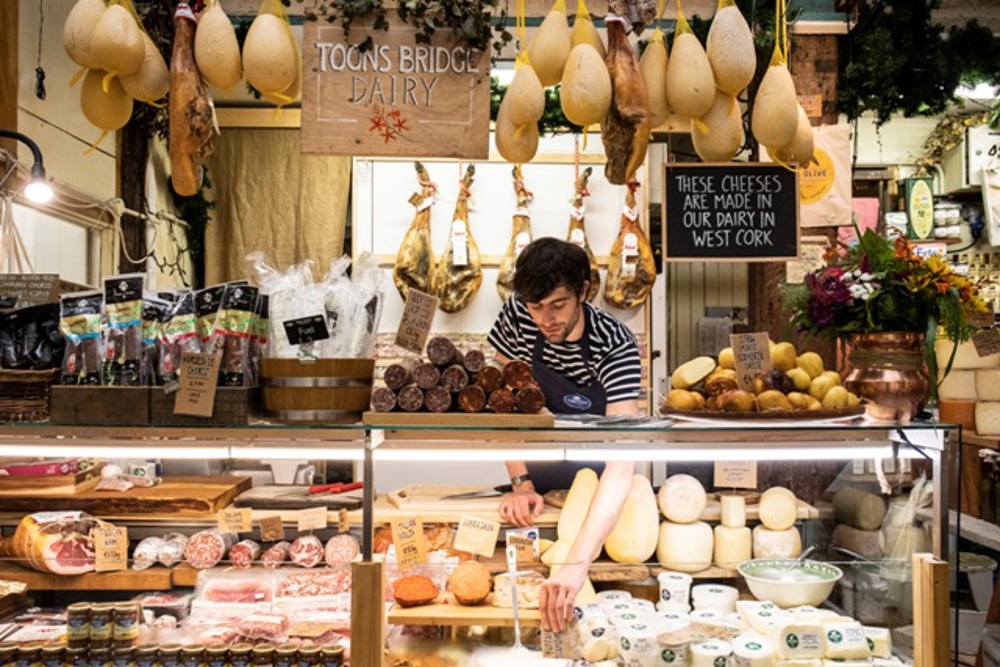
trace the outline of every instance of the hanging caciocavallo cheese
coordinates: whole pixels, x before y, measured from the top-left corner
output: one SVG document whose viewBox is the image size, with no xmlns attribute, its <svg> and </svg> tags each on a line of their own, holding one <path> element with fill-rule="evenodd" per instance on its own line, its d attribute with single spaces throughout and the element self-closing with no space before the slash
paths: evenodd
<svg viewBox="0 0 1000 667">
<path fill-rule="evenodd" d="M 565 0 L 557 0 L 539 28 L 527 49 L 528 59 L 538 76 L 543 86 L 551 86 L 561 82 L 563 71 L 572 47 L 572 41 L 566 13 Z"/>
<path fill-rule="evenodd" d="M 299 53 L 282 8 L 278 0 L 265 0 L 257 16 L 252 23 L 245 40 L 242 53 L 243 67 L 247 80 L 254 88 L 263 93 L 279 93 L 289 88 L 294 82 L 297 69 L 301 66 Z"/>
<path fill-rule="evenodd" d="M 712 68 L 704 49 L 692 30 L 683 14 L 679 10 L 676 30 L 667 68 L 667 86 L 669 106 L 671 110 L 689 118 L 699 118 L 710 111 L 715 101 L 716 84 Z"/>
<path fill-rule="evenodd" d="M 800 105 L 798 109 L 798 122 L 795 137 L 790 145 L 768 152 L 777 161 L 786 165 L 793 163 L 802 168 L 806 168 L 816 161 L 814 156 L 815 144 L 813 128 L 805 111 Z"/>
<path fill-rule="evenodd" d="M 699 119 L 692 120 L 691 132 L 693 145 L 698 156 L 705 162 L 729 162 L 742 150 L 745 139 L 745 135 L 740 107 L 735 97 L 718 89 L 715 97 L 715 101 L 709 113 Z"/>
<path fill-rule="evenodd" d="M 581 44 L 588 44 L 595 48 L 603 61 L 607 55 L 607 51 L 598 31 L 594 25 L 592 17 L 587 8 L 584 0 L 578 0 L 578 6 L 571 32 L 571 46 L 574 48 Z"/>
<path fill-rule="evenodd" d="M 238 83 L 242 75 L 242 61 L 238 41 L 232 24 L 222 7 L 220 0 L 214 0 L 209 8 L 201 15 L 195 36 L 194 49 L 196 62 L 202 75 L 211 85 L 227 91 Z"/>
<path fill-rule="evenodd" d="M 145 60 L 145 48 L 143 40 L 143 32 L 132 12 L 121 4 L 113 4 L 107 8 L 95 27 L 91 39 L 91 51 L 100 68 L 106 70 L 108 78 L 130 74 L 139 70 Z"/>
<path fill-rule="evenodd" d="M 100 65 L 93 53 L 91 43 L 93 33 L 98 23 L 106 11 L 106 6 L 102 0 L 78 0 L 69 14 L 63 28 L 63 44 L 67 54 L 74 62 L 82 67 L 90 69 L 99 69 Z"/>
<path fill-rule="evenodd" d="M 781 149 L 793 142 L 798 127 L 799 115 L 799 105 L 793 80 L 787 66 L 787 54 L 784 47 L 787 37 L 785 30 L 779 29 L 785 22 L 784 0 L 779 0 L 776 16 L 777 33 L 775 47 L 770 64 L 763 78 L 755 98 L 751 120 L 751 128 L 754 136 L 759 143 L 774 150 Z"/>
<path fill-rule="evenodd" d="M 170 72 L 163 57 L 149 36 L 144 31 L 142 35 L 145 51 L 143 64 L 136 73 L 120 76 L 121 86 L 130 96 L 136 100 L 148 103 L 155 102 L 165 97 L 169 91 L 170 85 Z"/>
<path fill-rule="evenodd" d="M 757 59 L 752 33 L 747 22 L 733 0 L 720 0 L 706 41 L 706 52 L 711 65 L 718 89 L 733 96 L 739 95 L 750 84 L 756 71 Z"/>
<path fill-rule="evenodd" d="M 303 66 L 301 50 L 297 42 L 293 38 L 292 42 L 295 50 L 297 64 L 295 68 L 295 76 L 291 84 L 284 89 L 275 93 L 269 92 L 262 92 L 262 97 L 280 108 L 297 101 L 301 94 L 302 88 L 302 72 Z"/>
<path fill-rule="evenodd" d="M 657 28 L 648 43 L 640 59 L 640 66 L 646 85 L 649 101 L 652 128 L 657 128 L 665 122 L 670 114 L 667 87 L 667 70 L 669 60 L 661 29 Z"/>
<path fill-rule="evenodd" d="M 646 562 L 656 551 L 658 542 L 659 515 L 656 498 L 648 479 L 641 475 L 634 475 L 631 488 L 621 513 L 615 526 L 605 541 L 605 549 L 610 557 L 616 562 L 634 564 Z"/>
<path fill-rule="evenodd" d="M 125 126 L 132 114 L 133 106 L 133 100 L 123 89 L 119 80 L 111 79 L 108 83 L 107 93 L 102 86 L 106 77 L 107 73 L 102 70 L 88 70 L 81 86 L 80 97 L 81 108 L 88 121 L 105 132 L 115 131 Z"/>
<path fill-rule="evenodd" d="M 530 162 L 537 152 L 540 137 L 537 124 L 529 124 L 518 127 L 510 118 L 509 106 L 501 101 L 496 123 L 495 139 L 497 150 L 505 160 L 515 165 Z"/>
<path fill-rule="evenodd" d="M 608 112 L 612 97 L 612 86 L 610 76 L 604 61 L 595 48 L 588 44 L 581 44 L 574 47 L 566 63 L 560 90 L 560 101 L 561 107 L 568 120 L 585 128 L 603 121 Z"/>
</svg>

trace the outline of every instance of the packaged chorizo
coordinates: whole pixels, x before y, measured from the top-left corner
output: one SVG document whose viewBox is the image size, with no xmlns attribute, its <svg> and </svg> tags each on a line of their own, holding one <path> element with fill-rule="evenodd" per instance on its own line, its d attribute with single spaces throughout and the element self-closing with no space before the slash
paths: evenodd
<svg viewBox="0 0 1000 667">
<path fill-rule="evenodd" d="M 197 320 L 197 329 L 202 345 L 206 349 L 210 349 L 211 339 L 215 330 L 215 320 L 221 305 L 222 298 L 226 285 L 215 285 L 195 292 L 195 304 Z"/>
<path fill-rule="evenodd" d="M 60 331 L 66 340 L 66 344 L 62 363 L 61 384 L 72 385 L 101 385 L 101 325 L 103 302 L 103 292 L 91 291 L 64 295 L 60 300 Z"/>
<path fill-rule="evenodd" d="M 104 293 L 106 324 L 104 331 L 104 362 L 102 374 L 103 384 L 110 386 L 140 386 L 142 382 L 142 315 L 145 274 L 137 273 L 109 277 L 104 280 Z"/>
<path fill-rule="evenodd" d="M 157 371 L 159 363 L 160 341 L 162 327 L 169 322 L 170 314 L 173 304 L 156 296 L 146 295 L 143 300 L 142 321 L 142 376 L 144 384 L 159 384 Z"/>
<path fill-rule="evenodd" d="M 182 354 L 186 352 L 201 352 L 202 348 L 197 326 L 195 296 L 192 292 L 180 292 L 161 328 L 158 344 L 159 349 L 157 357 L 156 384 L 163 385 L 177 382 Z"/>
<path fill-rule="evenodd" d="M 219 310 L 215 319 L 215 328 L 213 337 L 213 352 L 221 354 L 219 385 L 227 387 L 251 386 L 256 383 L 251 366 L 251 337 L 255 328 L 257 303 L 259 291 L 256 287 L 243 284 L 227 284 L 224 290 Z"/>
</svg>

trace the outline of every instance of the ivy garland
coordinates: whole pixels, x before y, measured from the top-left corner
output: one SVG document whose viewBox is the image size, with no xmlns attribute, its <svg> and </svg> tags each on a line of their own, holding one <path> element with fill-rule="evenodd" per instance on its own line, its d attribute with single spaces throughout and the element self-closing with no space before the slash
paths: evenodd
<svg viewBox="0 0 1000 667">
<path fill-rule="evenodd" d="M 925 142 L 924 147 L 924 152 L 916 162 L 918 176 L 929 176 L 932 169 L 942 162 L 943 155 L 960 144 L 964 138 L 967 129 L 982 125 L 990 121 L 991 112 L 972 113 L 964 112 L 954 112 L 946 115 L 940 120 Z"/>
</svg>

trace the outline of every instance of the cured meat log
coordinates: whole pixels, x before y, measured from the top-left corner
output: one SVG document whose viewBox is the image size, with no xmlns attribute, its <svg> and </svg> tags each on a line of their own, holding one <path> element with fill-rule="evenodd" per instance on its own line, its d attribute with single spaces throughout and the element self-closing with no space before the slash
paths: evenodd
<svg viewBox="0 0 1000 667">
<path fill-rule="evenodd" d="M 491 393 L 489 397 L 488 406 L 493 412 L 501 414 L 508 413 L 514 413 L 517 408 L 517 402 L 513 391 L 507 388 L 501 388 Z"/>
<path fill-rule="evenodd" d="M 229 554 L 229 559 L 233 565 L 238 568 L 245 569 L 250 568 L 262 550 L 260 544 L 252 540 L 244 540 L 231 547 Z"/>
<path fill-rule="evenodd" d="M 457 348 L 451 340 L 442 336 L 438 336 L 429 340 L 426 347 L 427 355 L 431 363 L 437 366 L 448 366 L 455 363 L 459 353 Z"/>
<path fill-rule="evenodd" d="M 626 17 L 633 25 L 636 34 L 641 34 L 645 26 L 650 25 L 656 17 L 657 7 L 655 0 L 610 0 L 608 4 L 610 11 L 617 15 Z"/>
<path fill-rule="evenodd" d="M 171 180 L 174 189 L 179 195 L 187 197 L 196 195 L 201 187 L 203 179 L 203 160 L 210 154 L 215 131 L 214 112 L 205 85 L 195 62 L 194 54 L 195 18 L 186 5 L 180 5 L 175 15 L 175 31 L 170 68 L 171 80 L 169 98 L 169 143 L 171 167 Z"/>
<path fill-rule="evenodd" d="M 432 363 L 422 363 L 417 369 L 414 374 L 415 385 L 426 391 L 440 384 L 441 378 L 441 372 L 437 366 Z"/>
<path fill-rule="evenodd" d="M 541 390 L 536 386 L 528 386 L 518 391 L 516 396 L 518 411 L 527 414 L 536 414 L 542 410 L 545 406 L 545 397 Z"/>
<path fill-rule="evenodd" d="M 95 567 L 95 552 L 89 531 L 98 525 L 94 518 L 82 512 L 57 513 L 53 512 L 28 515 L 21 519 L 13 535 L 0 538 L 0 557 L 17 561 L 37 571 L 57 574 L 74 575 L 93 571 Z"/>
<path fill-rule="evenodd" d="M 275 569 L 281 566 L 289 557 L 290 547 L 290 543 L 286 541 L 281 541 L 267 549 L 260 557 L 261 562 L 266 568 Z"/>
<path fill-rule="evenodd" d="M 434 276 L 435 264 L 432 247 L 430 223 L 431 219 L 431 208 L 436 187 L 431 181 L 426 168 L 420 163 L 416 161 L 415 166 L 422 192 L 414 194 L 409 201 L 416 209 L 415 217 L 402 242 L 397 255 L 393 275 L 394 283 L 401 296 L 405 301 L 410 287 L 429 294 L 434 294 Z"/>
<path fill-rule="evenodd" d="M 420 360 L 413 357 L 409 357 L 387 367 L 383 376 L 383 380 L 389 389 L 396 391 L 409 384 L 414 383 L 414 372 L 420 364 Z"/>
<path fill-rule="evenodd" d="M 504 366 L 500 361 L 493 360 L 483 367 L 478 376 L 477 383 L 487 394 L 491 394 L 504 386 Z"/>
<path fill-rule="evenodd" d="M 289 551 L 289 556 L 292 563 L 298 566 L 306 568 L 312 568 L 319 564 L 324 560 L 325 554 L 324 547 L 321 541 L 316 537 L 312 535 L 305 535 L 297 538 L 291 545 Z"/>
<path fill-rule="evenodd" d="M 415 385 L 409 385 L 398 392 L 397 399 L 397 403 L 399 408 L 407 412 L 416 412 L 420 410 L 424 407 L 424 391 Z"/>
<path fill-rule="evenodd" d="M 441 386 L 437 386 L 425 392 L 424 399 L 424 404 L 428 411 L 435 413 L 443 413 L 449 411 L 452 406 L 452 393 L 446 388 Z"/>
<path fill-rule="evenodd" d="M 468 201 L 471 195 L 470 189 L 473 183 L 475 171 L 474 165 L 469 165 L 460 184 L 460 189 L 454 213 L 451 233 L 445 254 L 439 261 L 434 279 L 434 285 L 439 301 L 439 308 L 446 313 L 456 313 L 468 306 L 482 284 L 481 259 L 477 245 L 469 229 Z"/>
<path fill-rule="evenodd" d="M 469 377 L 467 372 L 463 366 L 455 364 L 449 367 L 444 370 L 441 375 L 441 385 L 449 391 L 455 393 L 459 392 L 469 384 Z"/>
<path fill-rule="evenodd" d="M 464 368 L 471 374 L 480 373 L 486 364 L 486 357 L 484 353 L 481 349 L 470 349 L 465 352 L 464 357 Z"/>
<path fill-rule="evenodd" d="M 481 386 L 471 385 L 462 389 L 458 397 L 458 405 L 460 410 L 467 413 L 478 413 L 485 410 L 487 402 L 487 395 Z"/>
<path fill-rule="evenodd" d="M 640 225 L 638 212 L 635 207 L 635 187 L 630 185 L 625 207 L 622 213 L 619 234 L 610 252 L 608 276 L 605 285 L 604 297 L 608 303 L 619 308 L 628 309 L 638 307 L 648 298 L 656 279 L 655 266 L 651 245 Z"/>
<path fill-rule="evenodd" d="M 602 127 L 602 137 L 607 158 L 604 174 L 611 184 L 624 185 L 634 180 L 634 175 L 646 157 L 651 127 L 648 91 L 635 54 L 629 41 L 626 27 L 621 20 L 607 20 L 608 50 L 606 61 L 613 84 L 612 102 Z"/>
<path fill-rule="evenodd" d="M 372 391 L 371 402 L 371 407 L 374 412 L 391 412 L 396 408 L 397 402 L 397 396 L 395 392 L 388 387 L 377 387 Z"/>
<path fill-rule="evenodd" d="M 327 565 L 333 568 L 338 569 L 346 568 L 360 554 L 360 547 L 356 539 L 347 534 L 334 535 L 327 543 L 325 549 L 325 560 Z"/>
<path fill-rule="evenodd" d="M 506 302 L 514 293 L 514 280 L 517 258 L 524 249 L 532 240 L 530 217 L 526 207 L 534 195 L 525 188 L 520 165 L 513 169 L 514 186 L 517 202 L 517 208 L 512 221 L 512 234 L 510 242 L 500 264 L 497 280 L 497 289 L 502 300 Z"/>
<path fill-rule="evenodd" d="M 218 564 L 237 541 L 237 535 L 230 533 L 224 533 L 216 529 L 209 529 L 195 534 L 188 540 L 184 554 L 185 560 L 196 569 L 208 569 Z"/>
<path fill-rule="evenodd" d="M 584 198 L 590 195 L 587 185 L 593 171 L 592 167 L 587 167 L 580 174 L 576 181 L 568 236 L 566 240 L 584 249 L 587 254 L 590 266 L 590 282 L 587 299 L 593 303 L 600 291 L 601 278 L 599 268 L 594 254 L 589 244 L 585 227 L 585 217 Z"/>
<path fill-rule="evenodd" d="M 503 382 L 508 387 L 517 390 L 534 383 L 531 367 L 528 363 L 517 360 L 508 362 L 504 367 L 503 372 Z"/>
</svg>

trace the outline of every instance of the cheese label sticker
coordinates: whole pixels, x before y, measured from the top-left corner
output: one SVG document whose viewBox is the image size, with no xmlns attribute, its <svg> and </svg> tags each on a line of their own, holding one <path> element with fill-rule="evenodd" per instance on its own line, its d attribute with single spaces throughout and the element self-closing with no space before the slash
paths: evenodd
<svg viewBox="0 0 1000 667">
<path fill-rule="evenodd" d="M 405 572 L 413 567 L 427 562 L 427 547 L 421 518 L 413 517 L 412 518 L 396 520 L 391 523 L 392 537 L 399 569 Z"/>
<path fill-rule="evenodd" d="M 260 522 L 261 537 L 264 542 L 277 542 L 285 539 L 284 527 L 281 515 L 275 515 L 262 518 Z"/>
<path fill-rule="evenodd" d="M 506 543 L 514 547 L 516 554 L 516 559 L 518 564 L 531 564 L 539 562 L 539 536 L 537 528 L 526 528 L 522 529 L 515 529 L 506 531 Z"/>
<path fill-rule="evenodd" d="M 452 261 L 454 266 L 468 266 L 468 234 L 466 224 L 463 220 L 455 220 L 452 225 Z"/>
<path fill-rule="evenodd" d="M 454 541 L 454 550 L 463 551 L 486 557 L 492 557 L 495 551 L 501 523 L 473 516 L 463 515 L 460 520 L 457 532 Z"/>
<path fill-rule="evenodd" d="M 316 530 L 323 530 L 327 528 L 327 516 L 328 508 L 324 507 L 318 507 L 298 511 L 298 525 L 297 527 L 299 532 L 306 532 Z"/>
<path fill-rule="evenodd" d="M 422 354 L 430 332 L 438 303 L 438 297 L 410 288 L 407 293 L 404 309 L 395 339 L 395 345 L 418 354 Z"/>
<path fill-rule="evenodd" d="M 218 528 L 221 532 L 236 533 L 243 533 L 252 531 L 252 513 L 250 508 L 229 508 L 221 510 L 217 514 L 217 522 Z"/>
<path fill-rule="evenodd" d="M 95 572 L 123 571 L 127 569 L 127 564 L 129 541 L 126 527 L 103 526 L 92 529 L 91 536 L 95 551 Z"/>
<path fill-rule="evenodd" d="M 756 461 L 715 461 L 714 483 L 717 488 L 746 489 L 757 489 L 757 473 L 758 467 Z"/>
</svg>

